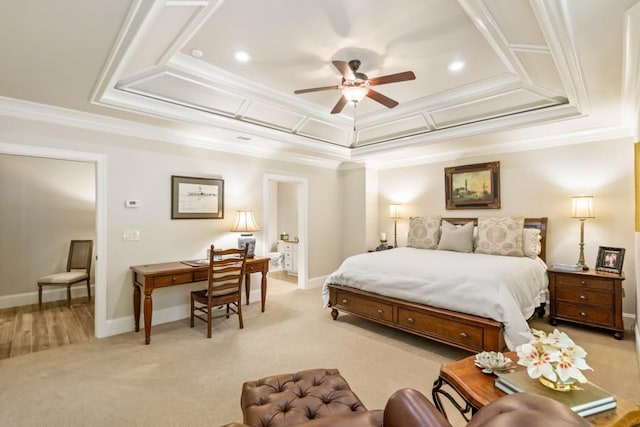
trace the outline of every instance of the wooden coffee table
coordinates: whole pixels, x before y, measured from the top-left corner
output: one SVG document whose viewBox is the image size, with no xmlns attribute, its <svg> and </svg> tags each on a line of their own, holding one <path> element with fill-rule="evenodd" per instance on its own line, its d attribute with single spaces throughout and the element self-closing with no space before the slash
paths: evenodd
<svg viewBox="0 0 640 427">
<path fill-rule="evenodd" d="M 471 416 L 483 407 L 505 395 L 505 393 L 493 386 L 496 376 L 482 373 L 481 369 L 474 365 L 475 355 L 455 362 L 444 363 L 441 367 L 438 379 L 434 382 L 432 393 L 432 400 L 437 409 L 446 417 L 446 413 L 442 403 L 441 397 L 446 397 L 461 414 L 466 421 L 470 420 Z M 617 408 L 586 417 L 588 421 L 597 426 L 632 426 L 640 424 L 640 406 L 636 403 L 616 397 Z M 517 363 L 518 358 L 516 352 L 509 352 L 504 355 Z M 527 369 L 523 366 L 517 365 L 516 369 L 520 370 Z"/>
</svg>

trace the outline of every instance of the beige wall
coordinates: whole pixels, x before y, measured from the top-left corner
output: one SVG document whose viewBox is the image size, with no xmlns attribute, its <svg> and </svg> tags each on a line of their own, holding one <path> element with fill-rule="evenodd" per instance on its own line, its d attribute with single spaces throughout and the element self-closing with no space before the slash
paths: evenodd
<svg viewBox="0 0 640 427">
<path fill-rule="evenodd" d="M 37 291 L 37 279 L 43 275 L 65 271 L 70 239 L 95 239 L 95 167 L 92 163 L 0 154 L 0 237 L 0 270 L 2 274 L 2 285 L 0 289 L 0 297 Z"/>
<path fill-rule="evenodd" d="M 278 200 L 277 225 L 277 236 L 284 232 L 288 233 L 291 240 L 297 237 L 298 223 L 297 200 L 298 202 L 298 184 L 281 182 L 276 185 L 278 185 L 277 196 Z"/>
<path fill-rule="evenodd" d="M 218 246 L 235 245 L 237 236 L 229 231 L 233 223 L 235 210 L 249 206 L 255 209 L 256 218 L 263 218 L 263 183 L 265 173 L 304 177 L 308 182 L 308 202 L 309 224 L 322 226 L 309 226 L 308 249 L 309 255 L 308 274 L 311 279 L 329 274 L 341 263 L 341 219 L 339 210 L 326 209 L 326 206 L 341 206 L 340 193 L 341 179 L 338 171 L 278 161 L 246 157 L 190 147 L 111 134 L 4 117 L 0 117 L 0 143 L 51 148 L 106 155 L 107 230 L 106 259 L 107 320 L 112 320 L 132 315 L 132 287 L 129 266 L 182 259 L 202 258 L 209 244 L 214 242 Z M 224 178 L 225 184 L 225 218 L 221 220 L 170 220 L 171 175 Z M 154 294 L 154 311 L 187 304 L 189 284 L 184 287 L 168 288 Z M 126 230 L 140 230 L 140 241 L 124 242 L 121 234 Z M 136 209 L 126 209 L 123 202 L 128 199 L 139 199 L 142 205 Z M 262 248 L 263 232 L 256 232 L 257 247 Z M 260 282 L 253 280 L 253 288 Z"/>
<path fill-rule="evenodd" d="M 596 218 L 585 221 L 585 258 L 588 265 L 594 268 L 599 246 L 621 247 L 627 249 L 623 267 L 626 278 L 624 285 L 626 296 L 622 302 L 627 325 L 631 319 L 629 315 L 635 314 L 636 280 L 634 233 L 634 148 L 632 140 L 614 140 L 515 153 L 485 156 L 452 162 L 385 170 L 380 171 L 380 231 L 393 232 L 393 221 L 383 218 L 390 202 L 404 203 L 405 218 L 398 223 L 399 245 L 406 244 L 409 216 L 443 215 L 448 216 L 509 215 L 519 214 L 531 217 L 545 216 L 549 218 L 547 252 L 547 263 L 576 263 L 579 252 L 579 221 L 570 217 L 570 196 L 588 193 L 594 196 Z M 444 179 L 444 167 L 499 161 L 501 168 L 501 210 L 445 210 Z"/>
</svg>

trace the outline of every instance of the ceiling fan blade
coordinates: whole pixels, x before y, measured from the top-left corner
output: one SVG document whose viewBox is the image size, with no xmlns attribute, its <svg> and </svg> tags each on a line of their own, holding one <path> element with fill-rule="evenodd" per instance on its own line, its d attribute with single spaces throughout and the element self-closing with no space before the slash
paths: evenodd
<svg viewBox="0 0 640 427">
<path fill-rule="evenodd" d="M 333 63 L 333 64 L 346 80 L 355 80 L 355 76 L 353 71 L 347 62 L 343 61 L 335 60 L 331 62 Z"/>
<path fill-rule="evenodd" d="M 393 108 L 398 105 L 398 102 L 378 92 L 371 89 L 369 89 L 367 94 L 366 96 L 380 103 L 389 108 Z"/>
<path fill-rule="evenodd" d="M 344 95 L 340 97 L 340 98 L 334 107 L 331 111 L 331 114 L 335 114 L 340 113 L 348 101 L 347 100 L 344 96 Z"/>
<path fill-rule="evenodd" d="M 293 94 L 300 94 L 304 93 L 320 91 L 329 90 L 334 90 L 339 89 L 339 85 L 333 85 L 335 86 L 331 86 L 312 88 L 299 90 L 295 90 Z"/>
<path fill-rule="evenodd" d="M 417 79 L 416 78 L 415 74 L 411 71 L 404 72 L 383 76 L 375 78 L 369 79 L 369 83 L 373 86 L 404 81 Z"/>
</svg>

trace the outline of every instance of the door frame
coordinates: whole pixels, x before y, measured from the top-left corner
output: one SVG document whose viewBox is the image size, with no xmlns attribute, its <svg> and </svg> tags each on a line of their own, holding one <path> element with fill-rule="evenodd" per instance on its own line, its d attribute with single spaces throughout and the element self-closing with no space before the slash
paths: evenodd
<svg viewBox="0 0 640 427">
<path fill-rule="evenodd" d="M 95 228 L 96 232 L 94 282 L 94 333 L 96 338 L 101 338 L 107 336 L 107 321 L 106 274 L 107 268 L 106 245 L 107 196 L 106 191 L 106 155 L 94 153 L 59 149 L 39 146 L 4 143 L 0 142 L 0 154 L 27 156 L 62 160 L 81 161 L 95 164 L 96 184 Z"/>
<path fill-rule="evenodd" d="M 264 173 L 263 186 L 263 212 L 264 236 L 269 236 L 270 213 L 269 204 L 275 197 L 271 192 L 271 183 L 283 182 L 297 185 L 298 193 L 297 208 L 298 226 L 297 235 L 301 243 L 298 247 L 298 289 L 306 289 L 308 281 L 308 250 L 309 246 L 308 237 L 308 179 L 304 177 Z M 271 252 L 271 246 L 267 237 L 263 241 L 263 253 L 267 254 Z"/>
</svg>

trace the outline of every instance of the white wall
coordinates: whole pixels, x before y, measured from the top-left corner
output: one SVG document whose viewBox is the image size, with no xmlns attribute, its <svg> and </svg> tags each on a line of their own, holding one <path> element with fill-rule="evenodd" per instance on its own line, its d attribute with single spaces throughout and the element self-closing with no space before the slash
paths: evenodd
<svg viewBox="0 0 640 427">
<path fill-rule="evenodd" d="M 626 294 L 623 303 L 626 325 L 630 324 L 636 312 L 636 278 L 634 234 L 634 181 L 633 142 L 629 140 L 615 140 L 515 153 L 486 156 L 451 162 L 380 171 L 380 204 L 381 228 L 388 233 L 392 232 L 393 223 L 383 218 L 390 202 L 404 203 L 405 218 L 398 223 L 399 245 L 406 244 L 409 216 L 441 215 L 445 216 L 520 215 L 531 217 L 548 217 L 547 263 L 576 263 L 579 253 L 579 221 L 570 217 L 570 196 L 588 193 L 594 196 L 596 218 L 585 221 L 585 258 L 588 265 L 594 268 L 599 246 L 621 247 L 627 249 L 623 268 L 626 279 L 623 284 Z M 499 160 L 501 169 L 501 210 L 445 210 L 444 167 L 486 162 Z"/>
<path fill-rule="evenodd" d="M 93 163 L 14 155 L 0 154 L 0 208 L 0 269 L 3 281 L 0 291 L 0 297 L 32 292 L 36 290 L 37 279 L 43 275 L 65 271 L 70 240 L 75 239 L 95 240 L 95 167 Z"/>
</svg>

